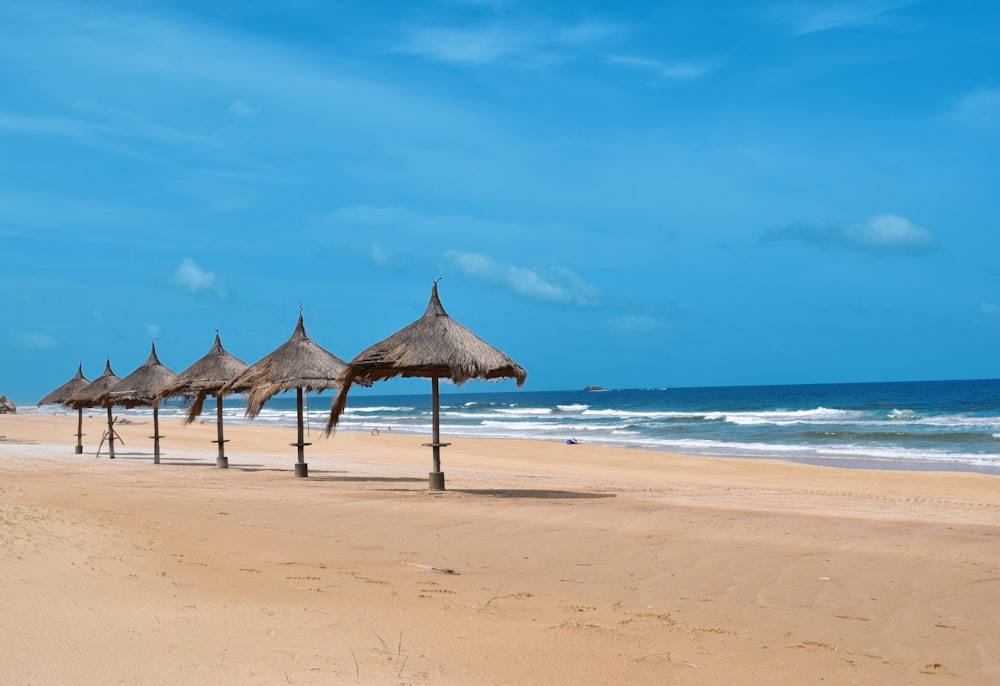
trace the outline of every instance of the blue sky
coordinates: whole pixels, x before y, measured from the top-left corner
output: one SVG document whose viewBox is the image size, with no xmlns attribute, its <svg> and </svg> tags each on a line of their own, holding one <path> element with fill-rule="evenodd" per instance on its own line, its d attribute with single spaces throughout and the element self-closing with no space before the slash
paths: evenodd
<svg viewBox="0 0 1000 686">
<path fill-rule="evenodd" d="M 53 2 L 0 3 L 0 278 L 5 314 L 0 332 L 0 394 L 31 403 L 72 376 L 80 360 L 89 379 L 101 374 L 106 356 L 121 377 L 143 362 L 155 337 L 162 362 L 180 372 L 207 352 L 218 328 L 226 349 L 250 364 L 288 339 L 301 304 L 311 338 L 345 360 L 422 315 L 435 278 L 448 313 L 526 367 L 530 389 L 617 388 L 997 377 L 1000 330 L 1000 6 L 990 2 L 825 1 L 536 3 L 468 0 L 393 2 Z M 388 384 L 381 392 L 424 391 L 427 385 Z"/>
</svg>

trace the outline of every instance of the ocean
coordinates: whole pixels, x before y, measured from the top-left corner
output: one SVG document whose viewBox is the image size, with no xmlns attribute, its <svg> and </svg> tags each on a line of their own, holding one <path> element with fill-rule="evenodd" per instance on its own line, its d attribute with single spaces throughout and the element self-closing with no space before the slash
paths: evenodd
<svg viewBox="0 0 1000 686">
<path fill-rule="evenodd" d="M 951 381 L 607 390 L 466 392 L 443 384 L 441 394 L 441 433 L 444 441 L 462 437 L 525 439 L 560 442 L 574 439 L 581 443 L 673 453 L 734 458 L 763 458 L 842 467 L 966 471 L 1000 475 L 1000 380 Z M 431 432 L 430 383 L 425 395 L 375 395 L 370 389 L 353 390 L 338 430 L 368 432 L 374 430 L 429 437 Z M 295 398 L 293 393 L 273 398 L 253 423 L 295 427 Z M 328 417 L 333 393 L 309 396 L 307 422 L 310 435 L 319 435 Z M 228 396 L 224 404 L 225 422 L 246 423 L 242 399 Z M 185 415 L 183 404 L 170 400 L 160 410 L 160 418 Z M 148 407 L 115 412 L 120 416 L 151 416 Z M 203 417 L 208 421 L 215 419 L 215 401 L 207 401 Z"/>
</svg>

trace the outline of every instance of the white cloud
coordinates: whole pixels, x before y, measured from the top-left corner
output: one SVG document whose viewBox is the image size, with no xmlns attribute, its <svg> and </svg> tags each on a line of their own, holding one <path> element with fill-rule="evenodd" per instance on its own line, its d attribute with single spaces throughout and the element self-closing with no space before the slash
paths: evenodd
<svg viewBox="0 0 1000 686">
<path fill-rule="evenodd" d="M 469 29 L 434 28 L 420 28 L 412 31 L 409 37 L 401 47 L 400 52 L 419 55 L 433 60 L 463 64 L 476 65 L 490 63 L 512 55 L 525 53 L 534 42 L 531 36 L 501 28 Z"/>
<path fill-rule="evenodd" d="M 663 330 L 667 328 L 667 323 L 647 315 L 632 314 L 630 315 L 626 314 L 612 320 L 611 325 L 616 332 L 629 335 L 634 335 L 650 333 Z"/>
<path fill-rule="evenodd" d="M 474 278 L 485 283 L 503 286 L 532 299 L 564 305 L 587 307 L 597 305 L 598 289 L 568 268 L 556 266 L 538 267 L 524 267 L 503 263 L 478 253 L 468 253 L 451 250 L 445 253 L 445 258 L 467 277 Z"/>
<path fill-rule="evenodd" d="M 465 253 L 452 250 L 445 253 L 445 257 L 454 263 L 463 274 L 477 278 L 481 280 L 493 282 L 503 280 L 506 270 L 502 264 L 484 255 L 477 253 Z"/>
<path fill-rule="evenodd" d="M 842 233 L 849 243 L 878 250 L 901 250 L 923 252 L 933 250 L 936 246 L 936 241 L 930 231 L 914 224 L 904 217 L 893 215 L 878 215 L 861 224 L 849 224 L 842 227 Z"/>
<path fill-rule="evenodd" d="M 60 343 L 55 339 L 49 335 L 35 332 L 30 332 L 14 331 L 13 338 L 17 341 L 19 345 L 25 348 L 37 350 L 48 350 L 55 349 L 60 347 Z"/>
<path fill-rule="evenodd" d="M 444 0 L 449 4 L 460 6 L 485 7 L 494 10 L 498 10 L 505 4 L 505 0 Z"/>
<path fill-rule="evenodd" d="M 281 101 L 286 110 L 326 111 L 339 121 L 381 122 L 387 126 L 412 126 L 414 121 L 448 122 L 462 113 L 410 88 L 366 76 L 310 55 L 308 49 L 261 38 L 215 23 L 198 21 L 189 13 L 141 11 L 126 3 L 94 4 L 59 3 L 0 3 L 0 23 L 5 29 L 0 44 L 0 63 L 15 65 L 22 81 L 43 83 L 54 90 L 67 81 L 66 91 L 92 93 L 93 103 L 122 102 L 121 94 L 134 86 L 167 93 L 177 84 L 184 84 L 183 92 L 196 101 L 222 93 L 252 94 L 263 101 Z M 169 119 L 170 113 L 149 104 L 134 103 L 135 112 L 93 110 L 84 117 L 97 123 L 55 118 L 0 117 L 0 129 L 23 129 L 83 136 L 172 137 L 182 142 L 222 145 L 226 142 L 213 129 L 201 136 L 156 124 Z M 229 111 L 237 117 L 263 111 L 259 103 L 245 100 L 229 101 Z"/>
<path fill-rule="evenodd" d="M 237 100 L 231 104 L 229 109 L 232 114 L 239 116 L 255 116 L 259 114 L 260 108 L 252 105 L 243 100 Z"/>
<path fill-rule="evenodd" d="M 954 106 L 948 114 L 948 118 L 964 126 L 980 129 L 993 129 L 1000 128 L 1000 89 L 990 89 L 986 88 L 975 91 L 961 98 Z"/>
<path fill-rule="evenodd" d="M 95 134 L 104 134 L 112 131 L 107 127 L 82 120 L 64 117 L 36 116 L 27 116 L 5 112 L 0 112 L 0 131 L 10 131 L 20 134 L 43 134 L 73 137 L 83 137 Z"/>
<path fill-rule="evenodd" d="M 202 291 L 209 291 L 221 296 L 225 294 L 216 281 L 216 277 L 214 273 L 202 270 L 191 258 L 184 258 L 175 273 L 175 283 L 195 293 Z"/>
<path fill-rule="evenodd" d="M 379 266 L 384 266 L 390 263 L 393 257 L 393 252 L 381 243 L 375 242 L 370 247 L 370 257 L 375 264 Z"/>
<path fill-rule="evenodd" d="M 894 12 L 911 4 L 911 0 L 860 0 L 847 0 L 834 5 L 830 4 L 822 5 L 801 3 L 780 5 L 772 8 L 768 13 L 768 18 L 775 22 L 788 25 L 793 35 L 799 36 L 828 31 L 857 28 L 886 28 L 898 24 L 901 20 Z"/>
<path fill-rule="evenodd" d="M 562 44 L 588 46 L 615 39 L 625 33 L 626 28 L 619 25 L 605 22 L 587 21 L 554 29 L 554 37 L 555 41 Z"/>
<path fill-rule="evenodd" d="M 411 27 L 397 51 L 438 61 L 469 65 L 480 65 L 507 61 L 531 66 L 572 61 L 593 59 L 593 50 L 616 39 L 626 31 L 619 25 L 605 22 L 587 21 L 573 24 L 555 25 L 527 22 L 516 24 L 494 23 L 490 25 L 471 28 L 431 27 Z"/>
<path fill-rule="evenodd" d="M 927 229 L 917 225 L 902 216 L 886 214 L 875 216 L 861 223 L 842 223 L 829 226 L 818 226 L 810 224 L 798 224 L 770 229 L 763 233 L 761 240 L 765 242 L 793 241 L 819 248 L 842 248 L 889 255 L 907 255 L 926 254 L 940 250 L 935 236 Z"/>
<path fill-rule="evenodd" d="M 708 66 L 684 62 L 667 62 L 639 57 L 622 55 L 608 57 L 611 64 L 647 70 L 652 72 L 661 77 L 674 80 L 689 80 L 702 77 L 712 69 Z"/>
</svg>

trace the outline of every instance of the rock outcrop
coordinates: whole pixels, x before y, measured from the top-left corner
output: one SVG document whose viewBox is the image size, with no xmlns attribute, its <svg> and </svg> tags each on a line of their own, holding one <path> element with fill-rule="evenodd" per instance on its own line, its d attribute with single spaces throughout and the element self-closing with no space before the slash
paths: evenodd
<svg viewBox="0 0 1000 686">
<path fill-rule="evenodd" d="M 11 413 L 16 413 L 16 407 L 14 403 L 8 400 L 6 396 L 0 395 L 0 414 Z"/>
</svg>

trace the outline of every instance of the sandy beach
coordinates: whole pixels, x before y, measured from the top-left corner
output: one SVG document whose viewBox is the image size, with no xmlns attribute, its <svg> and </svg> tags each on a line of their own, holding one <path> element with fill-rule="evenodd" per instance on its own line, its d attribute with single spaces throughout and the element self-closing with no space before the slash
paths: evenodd
<svg viewBox="0 0 1000 686">
<path fill-rule="evenodd" d="M 741 459 L 716 459 L 546 442 L 454 439 L 441 455 L 448 493 L 428 494 L 429 450 L 423 437 L 338 433 L 327 440 L 314 433 L 307 451 L 310 478 L 294 478 L 294 429 L 226 426 L 228 470 L 215 469 L 215 423 L 161 422 L 163 463 L 152 464 L 151 421 L 124 424 L 115 461 L 94 455 L 104 422 L 92 412 L 84 421 L 84 455 L 74 455 L 76 417 L 38 414 L 0 417 L 0 684 L 820 684 L 997 684 L 1000 673 L 1000 480 L 980 474 L 850 470 Z"/>
</svg>

